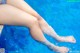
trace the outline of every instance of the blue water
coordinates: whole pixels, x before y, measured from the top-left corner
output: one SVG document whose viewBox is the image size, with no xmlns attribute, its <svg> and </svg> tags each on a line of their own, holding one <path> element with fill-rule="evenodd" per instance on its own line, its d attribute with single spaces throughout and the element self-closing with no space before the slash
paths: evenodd
<svg viewBox="0 0 80 53">
<path fill-rule="evenodd" d="M 69 53 L 80 53 L 80 2 L 69 2 L 66 0 L 25 0 L 28 4 L 32 6 L 44 19 L 49 23 L 60 36 L 65 36 L 72 35 L 76 38 L 77 42 L 76 44 L 68 43 L 64 43 L 58 42 L 54 39 L 53 38 L 48 36 L 45 34 L 44 34 L 47 39 L 51 42 L 56 45 L 62 46 L 66 46 L 66 47 L 70 48 L 70 49 Z M 34 40 L 31 36 L 28 28 L 27 27 L 19 26 L 11 26 L 5 25 L 2 32 L 0 40 L 0 47 L 1 47 L 6 49 L 6 53 L 57 53 L 53 51 L 52 51 L 46 46 Z"/>
</svg>

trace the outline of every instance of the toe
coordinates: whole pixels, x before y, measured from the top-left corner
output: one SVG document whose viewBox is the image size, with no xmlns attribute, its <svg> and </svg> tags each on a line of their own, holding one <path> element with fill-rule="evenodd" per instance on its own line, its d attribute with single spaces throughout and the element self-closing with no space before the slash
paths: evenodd
<svg viewBox="0 0 80 53">
<path fill-rule="evenodd" d="M 76 41 L 74 37 L 72 36 L 69 37 L 71 38 L 73 43 L 76 43 Z"/>
<path fill-rule="evenodd" d="M 76 43 L 76 41 L 74 37 L 73 38 L 73 42 Z"/>
<path fill-rule="evenodd" d="M 68 47 L 66 52 L 70 51 L 69 50 L 69 49 Z"/>
<path fill-rule="evenodd" d="M 69 49 L 70 48 L 66 48 L 67 52 Z"/>
<path fill-rule="evenodd" d="M 76 40 L 74 40 L 74 43 L 76 43 Z"/>
</svg>

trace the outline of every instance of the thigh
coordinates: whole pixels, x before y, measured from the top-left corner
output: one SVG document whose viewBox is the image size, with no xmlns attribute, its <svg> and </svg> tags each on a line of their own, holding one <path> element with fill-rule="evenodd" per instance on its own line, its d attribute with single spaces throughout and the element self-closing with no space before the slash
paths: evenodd
<svg viewBox="0 0 80 53">
<path fill-rule="evenodd" d="M 3 5 L 0 5 L 0 24 L 4 24 L 15 25 L 22 25 L 26 24 L 28 27 L 30 24 L 30 23 L 38 19 L 35 18 L 35 17 L 17 8 L 7 4 Z"/>
</svg>

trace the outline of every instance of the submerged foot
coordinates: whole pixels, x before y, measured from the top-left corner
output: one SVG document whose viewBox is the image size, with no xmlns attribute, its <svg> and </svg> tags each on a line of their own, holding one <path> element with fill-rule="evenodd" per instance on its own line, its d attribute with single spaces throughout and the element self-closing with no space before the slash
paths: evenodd
<svg viewBox="0 0 80 53">
<path fill-rule="evenodd" d="M 52 44 L 48 46 L 52 51 L 55 51 L 59 53 L 68 53 L 69 49 L 69 48 L 62 46 L 63 47 L 55 46 Z"/>
<path fill-rule="evenodd" d="M 67 42 L 76 43 L 76 41 L 74 37 L 72 36 L 67 36 L 65 37 L 60 37 L 58 41 L 63 42 Z"/>
<path fill-rule="evenodd" d="M 58 47 L 56 51 L 60 53 L 68 53 L 69 49 L 70 48 L 64 47 Z"/>
<path fill-rule="evenodd" d="M 55 49 L 53 46 L 48 48 L 50 48 L 50 49 L 59 53 L 68 53 L 69 49 L 69 48 L 62 46 L 64 47 L 60 47 L 56 46 Z"/>
</svg>

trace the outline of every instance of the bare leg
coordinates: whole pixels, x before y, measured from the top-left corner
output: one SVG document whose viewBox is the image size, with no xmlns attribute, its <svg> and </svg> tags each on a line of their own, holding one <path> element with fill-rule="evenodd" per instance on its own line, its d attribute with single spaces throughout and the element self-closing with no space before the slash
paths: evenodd
<svg viewBox="0 0 80 53">
<path fill-rule="evenodd" d="M 55 50 L 58 52 L 63 53 L 69 52 L 68 51 L 69 49 L 65 47 L 62 47 L 56 46 L 48 41 L 44 36 L 39 26 L 38 21 L 37 19 L 29 14 L 24 12 L 25 11 L 21 11 L 21 10 L 9 5 L 0 5 L 0 24 L 4 24 L 13 25 L 22 25 L 30 28 L 30 31 L 33 38 L 38 41 L 48 46 L 50 49 Z M 64 49 L 64 50 L 63 51 L 63 49 Z"/>
<path fill-rule="evenodd" d="M 42 31 L 47 34 L 53 37 L 59 41 L 64 42 L 68 42 L 75 43 L 76 41 L 73 36 L 62 37 L 57 34 L 52 27 L 48 25 L 46 21 L 43 19 L 42 18 L 37 12 L 33 9 L 23 0 L 7 0 L 7 4 L 9 4 L 18 8 L 26 12 L 27 13 L 31 14 L 31 15 L 35 16 L 35 19 L 36 17 L 39 21 Z"/>
<path fill-rule="evenodd" d="M 22 10 L 22 11 L 26 11 L 25 12 L 30 14 L 38 19 L 38 20 L 41 19 L 41 18 L 37 12 L 31 7 L 28 5 L 28 3 L 23 0 L 7 0 L 7 4 L 11 5 Z"/>
<path fill-rule="evenodd" d="M 67 42 L 76 43 L 76 41 L 74 37 L 72 36 L 63 37 L 58 35 L 50 25 L 48 25 L 48 24 L 45 20 L 41 18 L 39 21 L 41 29 L 42 29 L 42 31 L 50 36 L 51 36 L 61 42 Z"/>
</svg>

